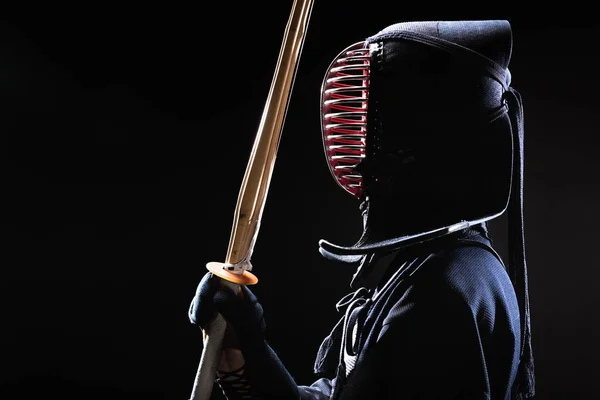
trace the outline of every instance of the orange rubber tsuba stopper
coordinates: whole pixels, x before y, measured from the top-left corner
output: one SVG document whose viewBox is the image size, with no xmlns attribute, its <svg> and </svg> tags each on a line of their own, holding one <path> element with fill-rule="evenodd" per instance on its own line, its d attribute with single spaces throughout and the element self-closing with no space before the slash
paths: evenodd
<svg viewBox="0 0 600 400">
<path fill-rule="evenodd" d="M 241 274 L 234 273 L 224 268 L 225 263 L 215 262 L 209 262 L 206 266 L 209 271 L 216 275 L 225 280 L 236 284 L 245 285 L 253 285 L 258 282 L 258 278 L 253 274 L 249 271 L 245 271 Z"/>
</svg>

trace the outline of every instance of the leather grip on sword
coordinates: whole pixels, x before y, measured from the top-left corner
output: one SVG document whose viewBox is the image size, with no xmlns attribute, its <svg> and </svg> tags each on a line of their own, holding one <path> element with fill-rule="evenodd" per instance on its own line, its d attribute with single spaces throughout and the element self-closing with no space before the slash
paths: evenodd
<svg viewBox="0 0 600 400">
<path fill-rule="evenodd" d="M 209 400 L 211 397 L 217 370 L 220 362 L 223 345 L 227 329 L 227 322 L 221 314 L 217 313 L 215 318 L 211 322 L 203 331 L 203 349 L 200 361 L 195 378 L 191 396 L 189 400 Z M 238 285 L 219 278 L 219 282 L 220 286 L 231 290 L 239 296 L 244 296 Z"/>
<path fill-rule="evenodd" d="M 220 359 L 223 339 L 227 324 L 221 314 L 217 314 L 216 318 L 212 321 L 205 331 L 204 336 L 204 345 L 200 361 L 196 375 L 190 400 L 209 400 L 212 394 L 217 369 Z"/>
</svg>

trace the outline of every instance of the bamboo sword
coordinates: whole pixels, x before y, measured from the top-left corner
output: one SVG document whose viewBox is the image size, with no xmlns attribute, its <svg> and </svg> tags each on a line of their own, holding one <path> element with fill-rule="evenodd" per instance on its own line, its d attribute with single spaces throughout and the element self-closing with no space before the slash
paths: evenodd
<svg viewBox="0 0 600 400">
<path fill-rule="evenodd" d="M 287 109 L 312 8 L 313 0 L 294 0 L 291 12 L 285 30 L 282 44 L 276 66 L 275 72 L 240 190 L 234 216 L 233 226 L 225 262 L 209 262 L 206 266 L 208 270 L 222 279 L 223 284 L 237 291 L 240 285 L 252 285 L 257 283 L 258 279 L 252 272 L 251 258 L 256 240 L 274 166 Z M 212 392 L 216 371 L 220 357 L 222 341 L 226 326 L 225 320 L 219 313 L 205 331 L 203 349 L 190 400 L 209 400 Z"/>
</svg>

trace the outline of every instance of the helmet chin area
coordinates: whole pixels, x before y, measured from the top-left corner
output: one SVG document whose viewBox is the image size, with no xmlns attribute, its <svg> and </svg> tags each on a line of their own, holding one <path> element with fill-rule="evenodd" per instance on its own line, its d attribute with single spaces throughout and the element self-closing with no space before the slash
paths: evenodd
<svg viewBox="0 0 600 400">
<path fill-rule="evenodd" d="M 339 186 L 352 195 L 360 199 L 363 193 L 363 177 L 356 169 L 357 165 L 363 160 L 366 154 L 367 120 L 370 68 L 370 49 L 365 47 L 365 43 L 361 41 L 347 47 L 333 60 L 326 72 L 321 89 L 321 126 L 324 149 L 327 162 L 332 175 Z"/>
</svg>

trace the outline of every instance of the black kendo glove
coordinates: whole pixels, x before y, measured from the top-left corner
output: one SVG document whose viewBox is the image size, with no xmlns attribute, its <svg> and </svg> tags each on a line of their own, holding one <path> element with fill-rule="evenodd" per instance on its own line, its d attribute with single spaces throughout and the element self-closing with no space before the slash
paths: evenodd
<svg viewBox="0 0 600 400">
<path fill-rule="evenodd" d="M 224 348 L 229 347 L 239 348 L 243 355 L 245 364 L 239 377 L 243 384 L 235 380 L 219 379 L 218 381 L 225 395 L 232 399 L 239 395 L 247 395 L 252 393 L 252 398 L 285 400 L 289 399 L 298 400 L 299 396 L 297 384 L 285 368 L 275 353 L 265 340 L 264 334 L 266 325 L 263 317 L 263 309 L 252 292 L 244 285 L 239 286 L 241 294 L 236 294 L 222 284 L 220 278 L 209 272 L 204 275 L 198 286 L 189 310 L 189 321 L 205 329 L 219 312 L 228 323 L 228 329 L 233 328 L 234 340 L 228 335 L 224 342 Z"/>
</svg>

